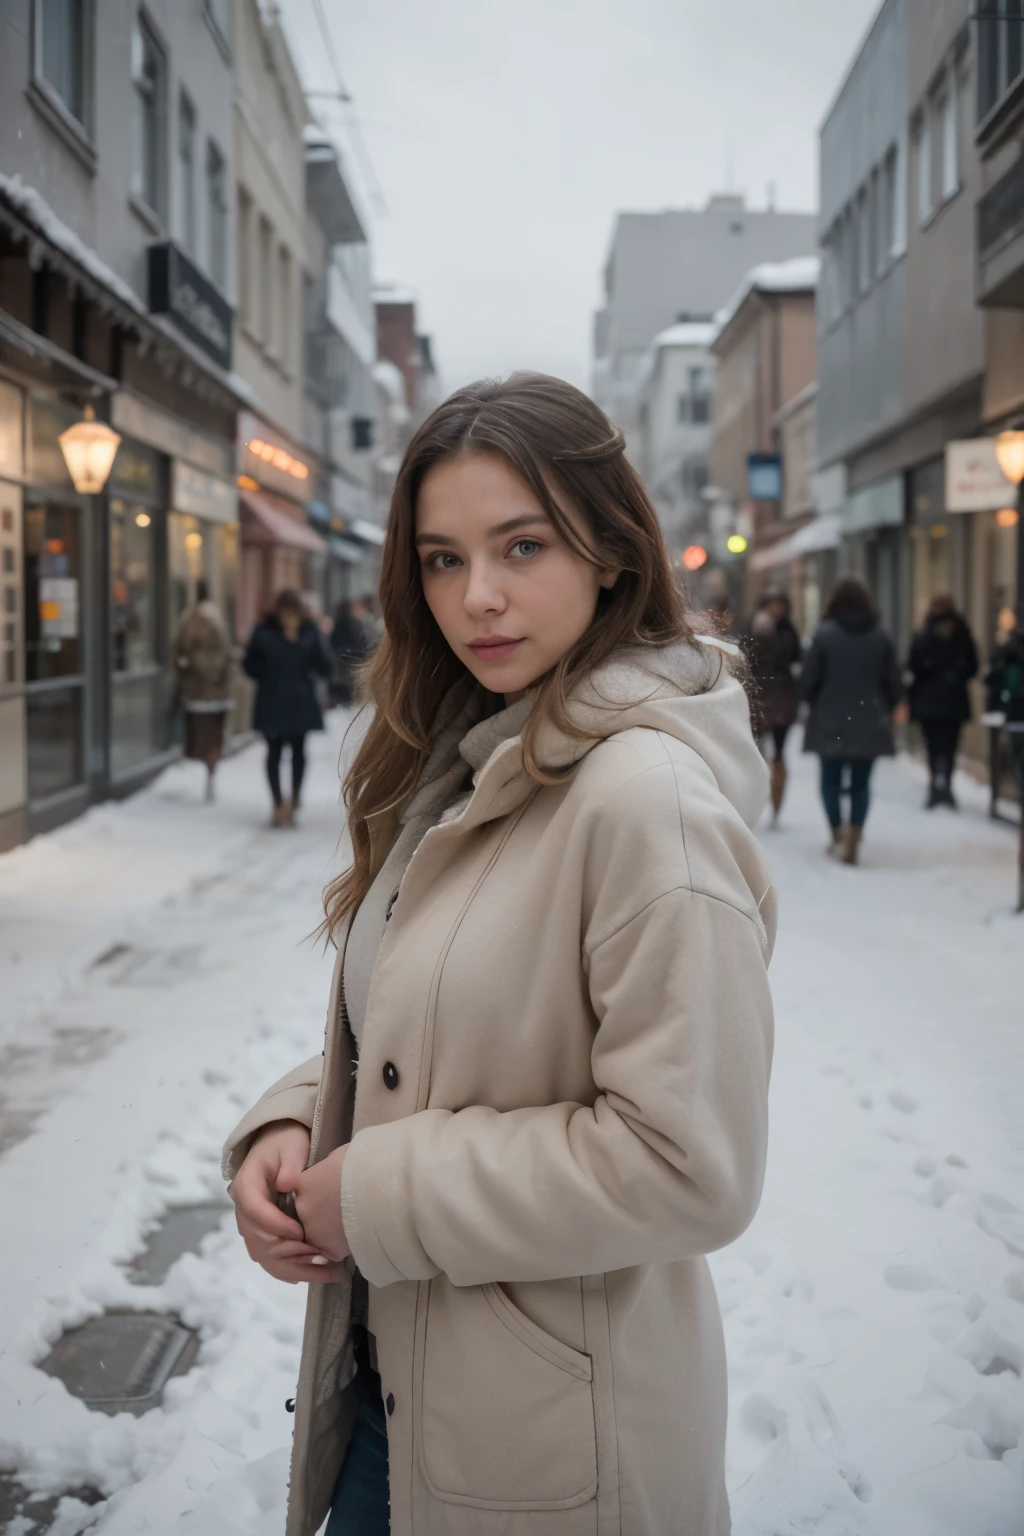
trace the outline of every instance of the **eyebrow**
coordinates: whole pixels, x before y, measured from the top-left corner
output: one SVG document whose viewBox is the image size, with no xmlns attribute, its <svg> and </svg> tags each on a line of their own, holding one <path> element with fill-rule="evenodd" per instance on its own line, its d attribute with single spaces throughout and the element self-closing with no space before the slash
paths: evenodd
<svg viewBox="0 0 1024 1536">
<path fill-rule="evenodd" d="M 487 537 L 502 536 L 522 529 L 540 524 L 549 524 L 550 519 L 543 513 L 521 515 L 494 526 L 488 530 Z M 414 536 L 416 548 L 426 545 L 437 545 L 454 547 L 458 541 L 448 536 L 425 531 Z"/>
</svg>

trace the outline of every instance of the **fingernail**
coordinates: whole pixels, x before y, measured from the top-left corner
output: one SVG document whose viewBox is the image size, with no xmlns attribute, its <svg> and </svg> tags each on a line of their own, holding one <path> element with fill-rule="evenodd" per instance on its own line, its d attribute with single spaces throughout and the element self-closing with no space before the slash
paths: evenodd
<svg viewBox="0 0 1024 1536">
<path fill-rule="evenodd" d="M 315 1265 L 326 1266 L 331 1262 L 325 1257 L 318 1255 L 311 1256 L 310 1262 Z"/>
</svg>

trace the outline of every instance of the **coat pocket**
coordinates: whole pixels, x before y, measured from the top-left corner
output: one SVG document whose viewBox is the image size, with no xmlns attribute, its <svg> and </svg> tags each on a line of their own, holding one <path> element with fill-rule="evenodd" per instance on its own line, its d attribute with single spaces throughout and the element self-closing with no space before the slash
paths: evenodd
<svg viewBox="0 0 1024 1536">
<path fill-rule="evenodd" d="M 457 1288 L 442 1277 L 429 1282 L 418 1382 L 418 1433 L 422 1473 L 432 1493 L 443 1501 L 496 1510 L 550 1510 L 570 1508 L 594 1499 L 597 1487 L 597 1448 L 590 1357 L 567 1346 L 529 1320 L 497 1285 Z"/>
</svg>

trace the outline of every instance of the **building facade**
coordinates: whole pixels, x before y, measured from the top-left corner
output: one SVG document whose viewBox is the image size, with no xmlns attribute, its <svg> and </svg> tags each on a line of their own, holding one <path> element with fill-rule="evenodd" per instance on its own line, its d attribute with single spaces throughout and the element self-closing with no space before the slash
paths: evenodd
<svg viewBox="0 0 1024 1536">
<path fill-rule="evenodd" d="M 748 271 L 758 264 L 812 254 L 816 248 L 814 215 L 749 209 L 740 195 L 714 195 L 704 210 L 670 210 L 658 213 L 619 213 L 603 275 L 604 303 L 593 319 L 592 396 L 625 433 L 630 458 L 638 464 L 641 454 L 640 405 L 646 373 L 645 359 L 655 337 L 678 322 L 709 322 L 731 297 Z"/>
<path fill-rule="evenodd" d="M 641 375 L 639 421 L 640 452 L 637 465 L 644 479 L 673 556 L 706 533 L 709 502 L 704 494 L 710 479 L 711 409 L 715 358 L 709 349 L 715 327 L 710 322 L 680 322 L 656 335 Z"/>
<path fill-rule="evenodd" d="M 819 324 L 818 452 L 821 468 L 843 479 L 841 567 L 866 579 L 902 650 L 935 594 L 949 592 L 965 611 L 986 657 L 996 642 L 1015 593 L 1015 492 L 995 470 L 987 494 L 956 489 L 964 455 L 1010 420 L 1024 400 L 1018 313 L 1013 311 L 1011 174 L 1020 146 L 1007 117 L 1015 88 L 1021 87 L 1024 20 L 973 12 L 966 0 L 886 0 L 825 121 L 821 135 L 821 232 L 823 271 Z M 980 731 L 967 735 L 968 750 L 983 751 Z"/>
<path fill-rule="evenodd" d="M 206 529 L 222 601 L 229 602 L 237 528 L 233 486 L 235 423 L 240 399 L 233 373 L 232 249 L 232 16 L 225 4 L 82 4 L 75 26 L 64 8 L 27 0 L 5 6 L 0 21 L 0 557 L 4 658 L 0 686 L 0 847 L 57 824 L 104 795 L 127 793 L 159 769 L 178 748 L 170 659 L 178 601 L 199 554 L 181 519 L 193 518 Z M 99 490 L 75 489 L 58 438 L 82 422 L 88 407 L 119 439 L 110 474 Z"/>
<path fill-rule="evenodd" d="M 748 274 L 721 319 L 710 347 L 716 359 L 711 457 L 713 539 L 710 553 L 726 572 L 733 606 L 748 612 L 765 582 L 765 573 L 783 568 L 791 559 L 790 539 L 814 513 L 799 485 L 806 479 L 805 446 L 808 407 L 812 410 L 816 367 L 815 314 L 819 261 L 813 256 L 759 266 Z M 792 473 L 788 472 L 783 453 L 784 437 L 795 451 Z M 729 557 L 728 538 L 741 538 L 744 546 Z"/>
</svg>

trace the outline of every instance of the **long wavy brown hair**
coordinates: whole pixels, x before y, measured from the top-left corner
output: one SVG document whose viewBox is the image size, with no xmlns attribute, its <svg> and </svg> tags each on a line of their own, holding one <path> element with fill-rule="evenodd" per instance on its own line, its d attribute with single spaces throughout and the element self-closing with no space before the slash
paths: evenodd
<svg viewBox="0 0 1024 1536">
<path fill-rule="evenodd" d="M 534 755 L 535 726 L 544 713 L 566 732 L 581 734 L 568 715 L 568 701 L 576 684 L 621 647 L 658 647 L 694 638 L 682 596 L 675 582 L 658 520 L 640 479 L 625 457 L 623 437 L 588 396 L 560 379 L 534 373 L 518 373 L 503 381 L 481 381 L 455 392 L 422 425 L 409 444 L 396 480 L 383 552 L 380 598 L 386 633 L 362 674 L 362 688 L 373 715 L 344 782 L 344 797 L 353 852 L 352 865 L 325 892 L 325 932 L 331 934 L 359 906 L 394 844 L 402 811 L 415 790 L 438 729 L 442 703 L 453 690 L 465 689 L 458 702 L 466 700 L 475 680 L 449 648 L 424 599 L 415 540 L 416 502 L 425 475 L 437 464 L 463 453 L 497 454 L 526 483 L 565 542 L 584 559 L 603 570 L 621 570 L 612 590 L 602 589 L 592 625 L 540 683 L 536 703 L 524 735 L 524 762 L 538 784 L 559 781 Z M 566 501 L 581 513 L 589 536 L 583 541 L 562 508 Z"/>
</svg>

